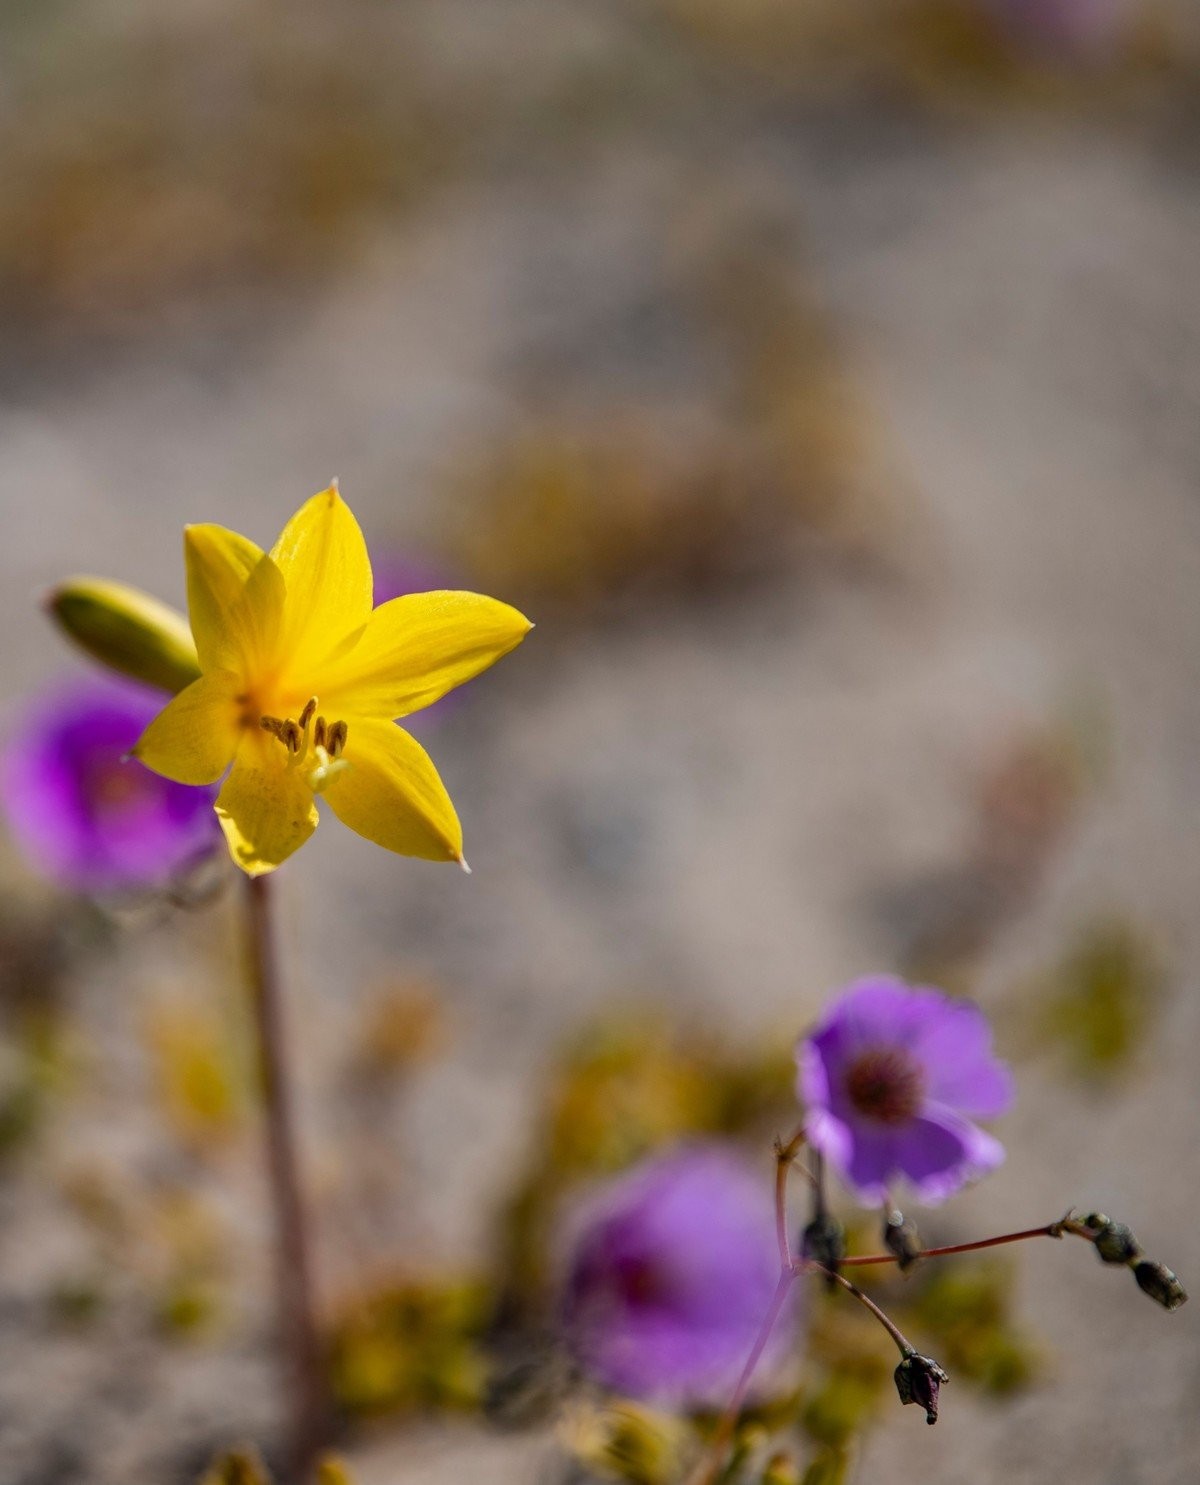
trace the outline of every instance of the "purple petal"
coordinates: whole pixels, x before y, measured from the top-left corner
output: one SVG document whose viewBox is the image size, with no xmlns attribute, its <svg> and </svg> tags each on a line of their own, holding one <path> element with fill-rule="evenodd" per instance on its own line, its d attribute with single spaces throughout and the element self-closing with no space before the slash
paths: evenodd
<svg viewBox="0 0 1200 1485">
<path fill-rule="evenodd" d="M 999 1166 L 1004 1161 L 1004 1150 L 999 1142 L 950 1109 L 931 1104 L 923 1114 L 897 1134 L 894 1148 L 897 1169 L 905 1175 L 922 1201 L 937 1204 L 967 1184 Z"/>
<path fill-rule="evenodd" d="M 778 1273 L 769 1172 L 751 1167 L 723 1146 L 691 1146 L 647 1161 L 611 1181 L 579 1208 L 567 1237 L 569 1253 L 564 1319 L 572 1348 L 586 1371 L 603 1385 L 634 1396 L 676 1405 L 723 1402 L 737 1377 L 774 1292 Z M 780 1360 L 794 1336 L 794 1312 L 786 1316 L 767 1362 Z"/>
<path fill-rule="evenodd" d="M 805 1136 L 808 1143 L 826 1157 L 831 1166 L 840 1172 L 844 1171 L 851 1162 L 856 1133 L 852 1125 L 826 1109 L 816 1108 L 810 1110 L 805 1122 Z"/>
<path fill-rule="evenodd" d="M 866 1046 L 891 1045 L 904 1047 L 910 1044 L 921 1028 L 924 1009 L 924 994 L 913 990 L 902 981 L 893 977 L 876 976 L 853 982 L 838 1000 L 827 1024 L 841 1026 L 847 1052 Z"/>
<path fill-rule="evenodd" d="M 945 1104 L 964 1114 L 987 1118 L 1002 1115 L 1011 1104 L 1013 1093 L 1011 1071 L 991 1054 L 992 1032 L 983 1011 L 971 1004 L 946 1000 L 939 996 L 936 1008 L 932 1008 L 914 1046 L 925 1068 L 927 1097 L 932 1101 Z"/>
<path fill-rule="evenodd" d="M 894 1130 L 869 1131 L 861 1128 L 855 1131 L 849 1161 L 841 1171 L 844 1180 L 864 1205 L 878 1205 L 886 1198 L 888 1185 L 896 1169 L 896 1149 L 898 1137 Z"/>
<path fill-rule="evenodd" d="M 173 784 L 124 756 L 166 699 L 160 694 L 126 682 L 88 676 L 41 698 L 19 721 L 6 748 L 0 778 L 4 806 L 12 832 L 29 859 L 47 875 L 78 891 L 104 892 L 157 885 L 217 847 L 220 838 L 212 808 L 214 791 Z"/>
</svg>

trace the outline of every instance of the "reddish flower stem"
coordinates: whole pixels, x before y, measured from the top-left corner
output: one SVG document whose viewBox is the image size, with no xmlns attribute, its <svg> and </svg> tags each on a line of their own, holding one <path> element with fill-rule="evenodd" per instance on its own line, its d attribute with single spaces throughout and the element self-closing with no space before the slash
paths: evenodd
<svg viewBox="0 0 1200 1485">
<path fill-rule="evenodd" d="M 309 1232 L 300 1186 L 283 1022 L 282 998 L 270 911 L 269 878 L 265 875 L 246 879 L 246 908 L 249 978 L 258 1039 L 258 1056 L 265 1117 L 266 1154 L 276 1231 L 276 1279 L 280 1332 L 286 1370 L 289 1419 L 289 1479 L 301 1485 L 311 1478 L 319 1450 L 328 1440 L 330 1411 L 324 1362 L 315 1313 Z"/>
<path fill-rule="evenodd" d="M 898 1328 L 878 1305 L 856 1285 L 839 1272 L 808 1261 L 802 1261 L 801 1272 L 805 1269 L 822 1273 L 839 1284 L 865 1307 L 879 1322 L 897 1345 L 903 1356 L 911 1355 L 916 1351 Z"/>
<path fill-rule="evenodd" d="M 775 1205 L 777 1238 L 782 1268 L 790 1271 L 793 1267 L 793 1259 L 787 1225 L 786 1200 L 788 1179 L 792 1164 L 804 1142 L 804 1128 L 802 1124 L 794 1132 L 788 1142 L 776 1142 L 776 1162 Z"/>
<path fill-rule="evenodd" d="M 1065 1231 L 1078 1236 L 1091 1237 L 1082 1225 L 1061 1219 L 1051 1224 L 965 1243 L 920 1250 L 916 1256 L 921 1259 L 944 1256 L 980 1250 L 1037 1237 L 1061 1237 Z M 863 1266 L 894 1263 L 898 1261 L 894 1253 L 847 1256 L 841 1260 L 842 1266 Z"/>
<path fill-rule="evenodd" d="M 729 1402 L 721 1415 L 710 1447 L 689 1480 L 688 1485 L 714 1485 L 721 1469 L 752 1379 L 788 1295 L 797 1271 L 790 1266 L 781 1270 L 771 1302 Z"/>
</svg>

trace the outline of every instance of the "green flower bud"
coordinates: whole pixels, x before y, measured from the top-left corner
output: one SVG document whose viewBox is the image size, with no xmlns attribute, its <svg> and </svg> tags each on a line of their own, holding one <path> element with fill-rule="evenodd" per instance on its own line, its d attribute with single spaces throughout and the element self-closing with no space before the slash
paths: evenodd
<svg viewBox="0 0 1200 1485">
<path fill-rule="evenodd" d="M 1187 1294 L 1175 1273 L 1162 1264 L 1143 1259 L 1134 1266 L 1134 1274 L 1140 1288 L 1169 1311 L 1174 1311 L 1187 1301 Z"/>
<path fill-rule="evenodd" d="M 93 577 L 72 577 L 51 590 L 45 601 L 46 610 L 68 637 L 93 658 L 113 670 L 166 692 L 178 693 L 201 675 L 191 630 L 184 616 L 151 596 L 124 584 Z"/>
</svg>

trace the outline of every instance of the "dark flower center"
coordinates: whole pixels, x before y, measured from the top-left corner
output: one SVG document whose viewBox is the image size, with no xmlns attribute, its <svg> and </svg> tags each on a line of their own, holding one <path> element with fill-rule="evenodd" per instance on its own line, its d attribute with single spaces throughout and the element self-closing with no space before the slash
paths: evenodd
<svg viewBox="0 0 1200 1485">
<path fill-rule="evenodd" d="M 913 1117 L 920 1109 L 924 1091 L 924 1079 L 919 1064 L 903 1049 L 889 1047 L 867 1049 L 850 1064 L 845 1081 L 846 1093 L 856 1112 L 879 1123 L 890 1125 L 902 1123 Z"/>
</svg>

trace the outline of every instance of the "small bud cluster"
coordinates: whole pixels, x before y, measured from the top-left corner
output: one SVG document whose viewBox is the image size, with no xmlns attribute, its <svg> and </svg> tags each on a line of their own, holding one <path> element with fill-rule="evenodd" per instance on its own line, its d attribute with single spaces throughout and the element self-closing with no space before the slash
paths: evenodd
<svg viewBox="0 0 1200 1485">
<path fill-rule="evenodd" d="M 1169 1311 L 1179 1308 L 1187 1300 L 1187 1294 L 1175 1273 L 1163 1264 L 1146 1258 L 1133 1232 L 1126 1224 L 1114 1221 L 1103 1213 L 1091 1212 L 1075 1228 L 1093 1243 L 1103 1263 L 1127 1266 L 1132 1269 L 1137 1283 L 1143 1291 Z"/>
</svg>

